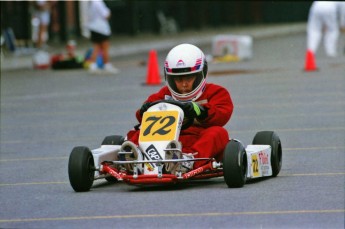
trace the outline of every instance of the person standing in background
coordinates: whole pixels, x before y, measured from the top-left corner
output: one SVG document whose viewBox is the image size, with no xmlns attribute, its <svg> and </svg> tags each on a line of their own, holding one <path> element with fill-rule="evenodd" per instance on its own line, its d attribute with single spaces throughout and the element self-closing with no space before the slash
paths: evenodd
<svg viewBox="0 0 345 229">
<path fill-rule="evenodd" d="M 102 69 L 99 69 L 96 61 L 98 56 L 101 55 L 103 60 L 104 66 L 104 70 L 111 73 L 115 74 L 119 72 L 119 70 L 113 66 L 110 62 L 109 53 L 110 43 L 109 39 L 111 35 L 111 31 L 110 26 L 108 21 L 111 15 L 110 9 L 105 5 L 104 1 L 90 1 L 88 8 L 88 24 L 87 26 L 90 31 L 90 39 L 93 44 L 93 48 L 91 56 L 89 62 L 90 62 L 89 69 L 90 72 L 98 72 Z"/>
<path fill-rule="evenodd" d="M 50 19 L 51 1 L 39 0 L 33 3 L 34 5 L 34 17 L 38 19 L 39 23 L 39 25 L 37 37 L 35 41 L 35 47 L 39 49 L 43 47 L 48 38 L 48 27 L 50 23 Z"/>
<path fill-rule="evenodd" d="M 307 28 L 307 51 L 312 52 L 314 56 L 316 52 L 323 36 L 323 40 L 325 51 L 327 56 L 332 57 L 337 57 L 337 45 L 339 34 L 340 27 L 341 28 L 345 29 L 345 14 L 344 10 L 341 10 L 343 2 L 321 1 L 316 1 L 312 3 L 309 13 Z"/>
</svg>

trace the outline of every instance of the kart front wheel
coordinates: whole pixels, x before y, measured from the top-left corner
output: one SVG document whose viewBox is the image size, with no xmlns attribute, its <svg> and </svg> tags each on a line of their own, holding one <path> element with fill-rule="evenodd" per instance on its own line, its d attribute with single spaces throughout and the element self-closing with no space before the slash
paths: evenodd
<svg viewBox="0 0 345 229">
<path fill-rule="evenodd" d="M 73 189 L 77 192 L 82 192 L 89 191 L 93 184 L 95 170 L 94 166 L 94 162 L 92 154 L 89 148 L 80 146 L 73 148 L 69 158 L 68 171 L 70 183 Z"/>
<path fill-rule="evenodd" d="M 281 169 L 282 163 L 282 149 L 281 142 L 279 137 L 275 132 L 271 131 L 261 131 L 256 134 L 253 140 L 253 145 L 270 145 L 272 150 L 271 156 L 272 176 L 274 177 L 278 175 Z"/>
<path fill-rule="evenodd" d="M 245 149 L 241 142 L 235 140 L 231 140 L 227 145 L 224 152 L 223 161 L 223 165 L 224 179 L 229 188 L 236 188 L 243 187 L 246 181 L 247 167 L 247 158 Z"/>
</svg>

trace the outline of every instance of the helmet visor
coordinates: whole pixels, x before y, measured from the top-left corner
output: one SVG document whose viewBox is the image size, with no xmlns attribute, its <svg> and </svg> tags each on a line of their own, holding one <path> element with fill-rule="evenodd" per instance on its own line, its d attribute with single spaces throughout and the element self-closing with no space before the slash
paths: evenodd
<svg viewBox="0 0 345 229">
<path fill-rule="evenodd" d="M 187 94 L 191 93 L 196 89 L 198 88 L 204 77 L 202 71 L 196 73 L 181 75 L 177 75 L 167 74 L 167 82 L 169 86 L 175 93 L 180 94 Z M 187 92 L 186 90 L 184 87 L 188 87 L 187 88 Z M 183 85 L 185 86 L 182 88 L 182 84 Z"/>
</svg>

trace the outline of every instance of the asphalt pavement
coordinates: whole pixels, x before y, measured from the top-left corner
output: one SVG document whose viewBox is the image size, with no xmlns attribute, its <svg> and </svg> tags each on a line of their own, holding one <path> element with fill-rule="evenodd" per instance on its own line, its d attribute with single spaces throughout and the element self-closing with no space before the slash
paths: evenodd
<svg viewBox="0 0 345 229">
<path fill-rule="evenodd" d="M 283 165 L 278 177 L 248 181 L 243 188 L 229 189 L 222 178 L 194 181 L 174 186 L 133 186 L 122 183 L 112 184 L 104 180 L 96 181 L 90 191 L 85 193 L 75 193 L 69 184 L 68 175 L 68 157 L 73 147 L 81 145 L 93 148 L 99 147 L 105 136 L 116 134 L 123 135 L 137 123 L 134 113 L 150 93 L 158 90 L 161 86 L 149 86 L 145 84 L 147 69 L 147 50 L 156 49 L 161 68 L 168 50 L 175 44 L 185 42 L 197 43 L 208 54 L 211 50 L 211 39 L 215 31 L 192 32 L 179 36 L 162 39 L 149 36 L 137 37 L 138 43 L 126 39 L 114 41 L 112 49 L 112 62 L 122 71 L 116 75 L 89 74 L 86 70 L 33 70 L 31 64 L 17 63 L 17 68 L 1 69 L 0 198 L 0 228 L 199 228 L 327 228 L 344 229 L 345 209 L 344 203 L 345 161 L 345 57 L 342 53 L 336 58 L 327 58 L 321 47 L 316 56 L 319 71 L 304 72 L 305 36 L 304 24 L 275 27 L 286 31 L 279 34 L 272 32 L 272 26 L 253 29 L 239 28 L 237 34 L 254 35 L 253 58 L 247 61 L 218 63 L 210 62 L 208 81 L 222 85 L 230 91 L 235 107 L 231 120 L 225 127 L 232 138 L 240 139 L 244 145 L 250 144 L 256 132 L 264 130 L 274 130 L 282 140 L 283 156 Z M 343 34 L 340 41 L 340 48 L 345 46 Z M 120 56 L 120 50 L 126 46 L 128 50 Z M 291 32 L 293 26 L 300 27 L 299 31 Z M 224 29 L 221 33 L 233 32 Z M 84 51 L 80 42 L 80 51 Z"/>
</svg>

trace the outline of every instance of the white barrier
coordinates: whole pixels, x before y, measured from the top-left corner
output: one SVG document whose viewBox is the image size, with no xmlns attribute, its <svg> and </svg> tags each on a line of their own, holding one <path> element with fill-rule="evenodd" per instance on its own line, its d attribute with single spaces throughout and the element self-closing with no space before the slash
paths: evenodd
<svg viewBox="0 0 345 229">
<path fill-rule="evenodd" d="M 248 36 L 238 35 L 218 35 L 213 38 L 212 45 L 212 54 L 215 60 L 220 60 L 221 59 L 231 61 L 235 61 L 251 59 L 253 55 L 252 47 L 253 45 L 253 41 L 252 37 Z"/>
</svg>

